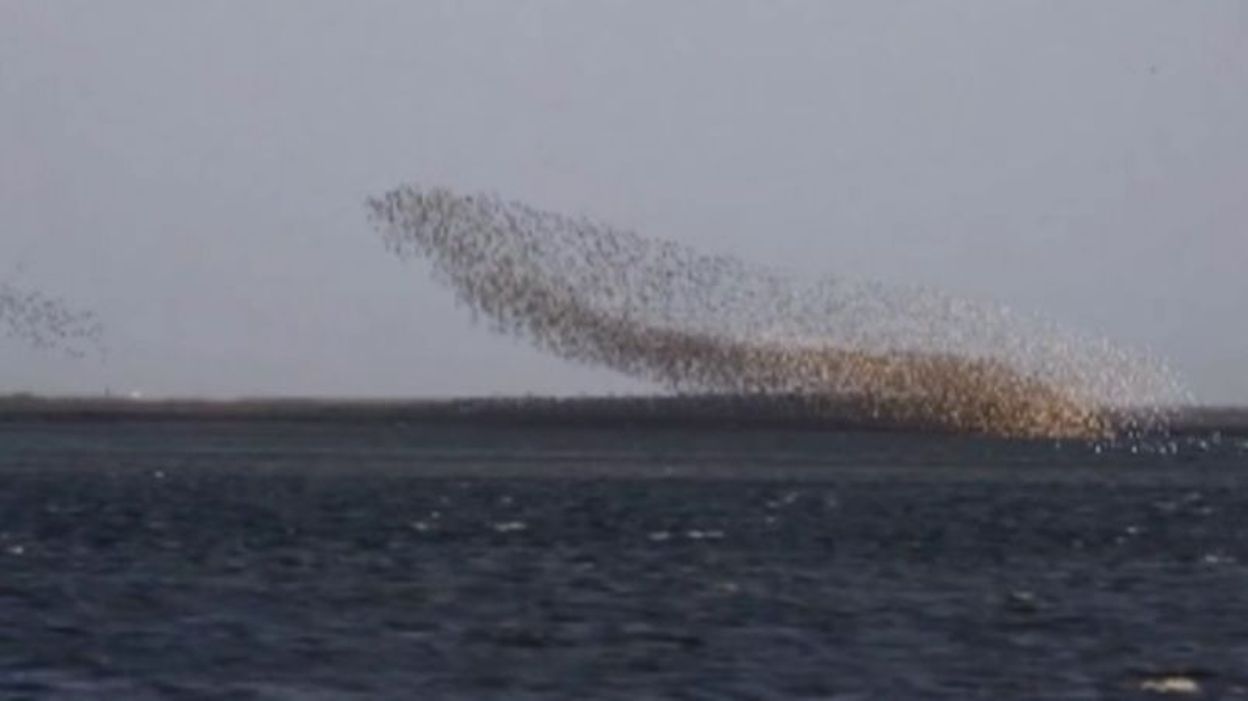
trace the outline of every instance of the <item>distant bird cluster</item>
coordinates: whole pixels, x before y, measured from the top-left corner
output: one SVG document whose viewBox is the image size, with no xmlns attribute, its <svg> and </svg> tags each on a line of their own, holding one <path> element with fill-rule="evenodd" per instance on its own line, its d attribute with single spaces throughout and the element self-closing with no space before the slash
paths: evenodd
<svg viewBox="0 0 1248 701">
<path fill-rule="evenodd" d="M 50 297 L 37 291 L 24 290 L 0 280 L 0 334 L 23 341 L 39 349 L 60 351 L 74 357 L 83 357 L 89 350 L 101 348 L 102 336 L 102 326 L 92 313 L 73 309 L 62 300 Z"/>
<path fill-rule="evenodd" d="M 1164 408 L 1182 394 L 1180 384 L 1162 365 L 1038 319 L 1022 317 L 999 305 L 972 302 L 939 292 L 830 278 L 803 280 L 726 256 L 702 254 L 675 243 L 651 239 L 590 220 L 551 213 L 489 195 L 464 196 L 444 189 L 404 187 L 368 201 L 370 215 L 392 253 L 431 260 L 434 275 L 497 332 L 527 339 L 540 348 L 569 360 L 603 366 L 686 393 L 800 397 L 813 412 L 849 403 L 883 422 L 1019 437 L 1105 437 L 1129 428 L 1152 429 L 1164 422 Z"/>
</svg>

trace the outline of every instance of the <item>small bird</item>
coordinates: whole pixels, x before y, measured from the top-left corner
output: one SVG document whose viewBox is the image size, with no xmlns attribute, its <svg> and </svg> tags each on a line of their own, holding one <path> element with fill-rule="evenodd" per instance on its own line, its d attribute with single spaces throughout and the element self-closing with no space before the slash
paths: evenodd
<svg viewBox="0 0 1248 701">
<path fill-rule="evenodd" d="M 471 313 L 488 319 L 493 330 L 526 339 L 540 349 L 574 362 L 599 365 L 684 392 L 797 397 L 812 411 L 849 402 L 876 418 L 949 429 L 1028 437 L 1102 436 L 1114 430 L 1117 419 L 1106 407 L 1142 407 L 1131 419 L 1143 424 L 1165 420 L 1160 408 L 1178 387 L 1166 368 L 1146 364 L 1125 351 L 1043 324 L 1029 324 L 1003 307 L 956 298 L 936 292 L 827 278 L 808 283 L 725 256 L 703 254 L 672 242 L 650 239 L 580 217 L 567 217 L 489 195 L 462 196 L 445 189 L 405 186 L 368 201 L 370 216 L 390 250 L 402 257 L 423 256 Z"/>
<path fill-rule="evenodd" d="M 75 310 L 60 299 L 51 297 L 37 291 L 23 290 L 9 283 L 0 281 L 0 330 L 8 337 L 22 341 L 39 350 L 56 350 L 74 357 L 83 357 L 91 346 L 100 349 L 103 331 L 101 324 L 91 312 Z"/>
</svg>

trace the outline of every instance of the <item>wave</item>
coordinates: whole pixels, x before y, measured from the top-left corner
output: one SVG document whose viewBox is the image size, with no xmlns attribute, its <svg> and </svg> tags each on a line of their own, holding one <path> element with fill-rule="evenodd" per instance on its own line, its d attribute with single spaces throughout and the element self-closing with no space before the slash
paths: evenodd
<svg viewBox="0 0 1248 701">
<path fill-rule="evenodd" d="M 672 242 L 648 238 L 581 217 L 567 217 L 489 195 L 461 195 L 445 189 L 405 186 L 368 201 L 370 217 L 393 254 L 430 260 L 435 277 L 454 291 L 458 300 L 500 333 L 526 339 L 539 348 L 569 360 L 606 367 L 686 393 L 799 397 L 812 414 L 851 403 L 881 421 L 1019 437 L 1100 437 L 1121 432 L 1164 428 L 1168 407 L 1185 395 L 1181 383 L 1164 363 L 995 304 L 968 300 L 937 291 L 826 277 L 808 280 L 720 255 L 707 255 Z"/>
</svg>

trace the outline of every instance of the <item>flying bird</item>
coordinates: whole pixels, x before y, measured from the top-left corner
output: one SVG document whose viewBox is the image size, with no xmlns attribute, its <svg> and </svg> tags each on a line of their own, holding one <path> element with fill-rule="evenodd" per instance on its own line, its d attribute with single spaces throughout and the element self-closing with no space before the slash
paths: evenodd
<svg viewBox="0 0 1248 701">
<path fill-rule="evenodd" d="M 905 288 L 828 276 L 809 281 L 725 256 L 707 254 L 579 217 L 568 217 L 490 195 L 461 195 L 445 189 L 407 186 L 368 201 L 370 216 L 390 251 L 402 257 L 428 259 L 435 277 L 497 332 L 525 339 L 542 350 L 572 361 L 602 366 L 683 392 L 792 396 L 804 400 L 812 412 L 849 403 L 884 421 L 1019 437 L 1096 437 L 1164 424 L 1165 406 L 1181 393 L 1181 383 L 1163 364 L 1043 320 L 1014 313 L 1001 305 L 962 299 L 930 289 Z"/>
</svg>

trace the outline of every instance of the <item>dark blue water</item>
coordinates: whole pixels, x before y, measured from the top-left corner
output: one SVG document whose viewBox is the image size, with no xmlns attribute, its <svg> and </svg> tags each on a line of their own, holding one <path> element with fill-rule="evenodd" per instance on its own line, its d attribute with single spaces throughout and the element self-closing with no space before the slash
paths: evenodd
<svg viewBox="0 0 1248 701">
<path fill-rule="evenodd" d="M 761 432 L 436 429 L 384 424 L 13 423 L 0 425 L 0 699 L 649 699 L 1031 699 L 1248 698 L 1248 442 L 1235 437 L 1131 448 L 896 435 Z"/>
</svg>

